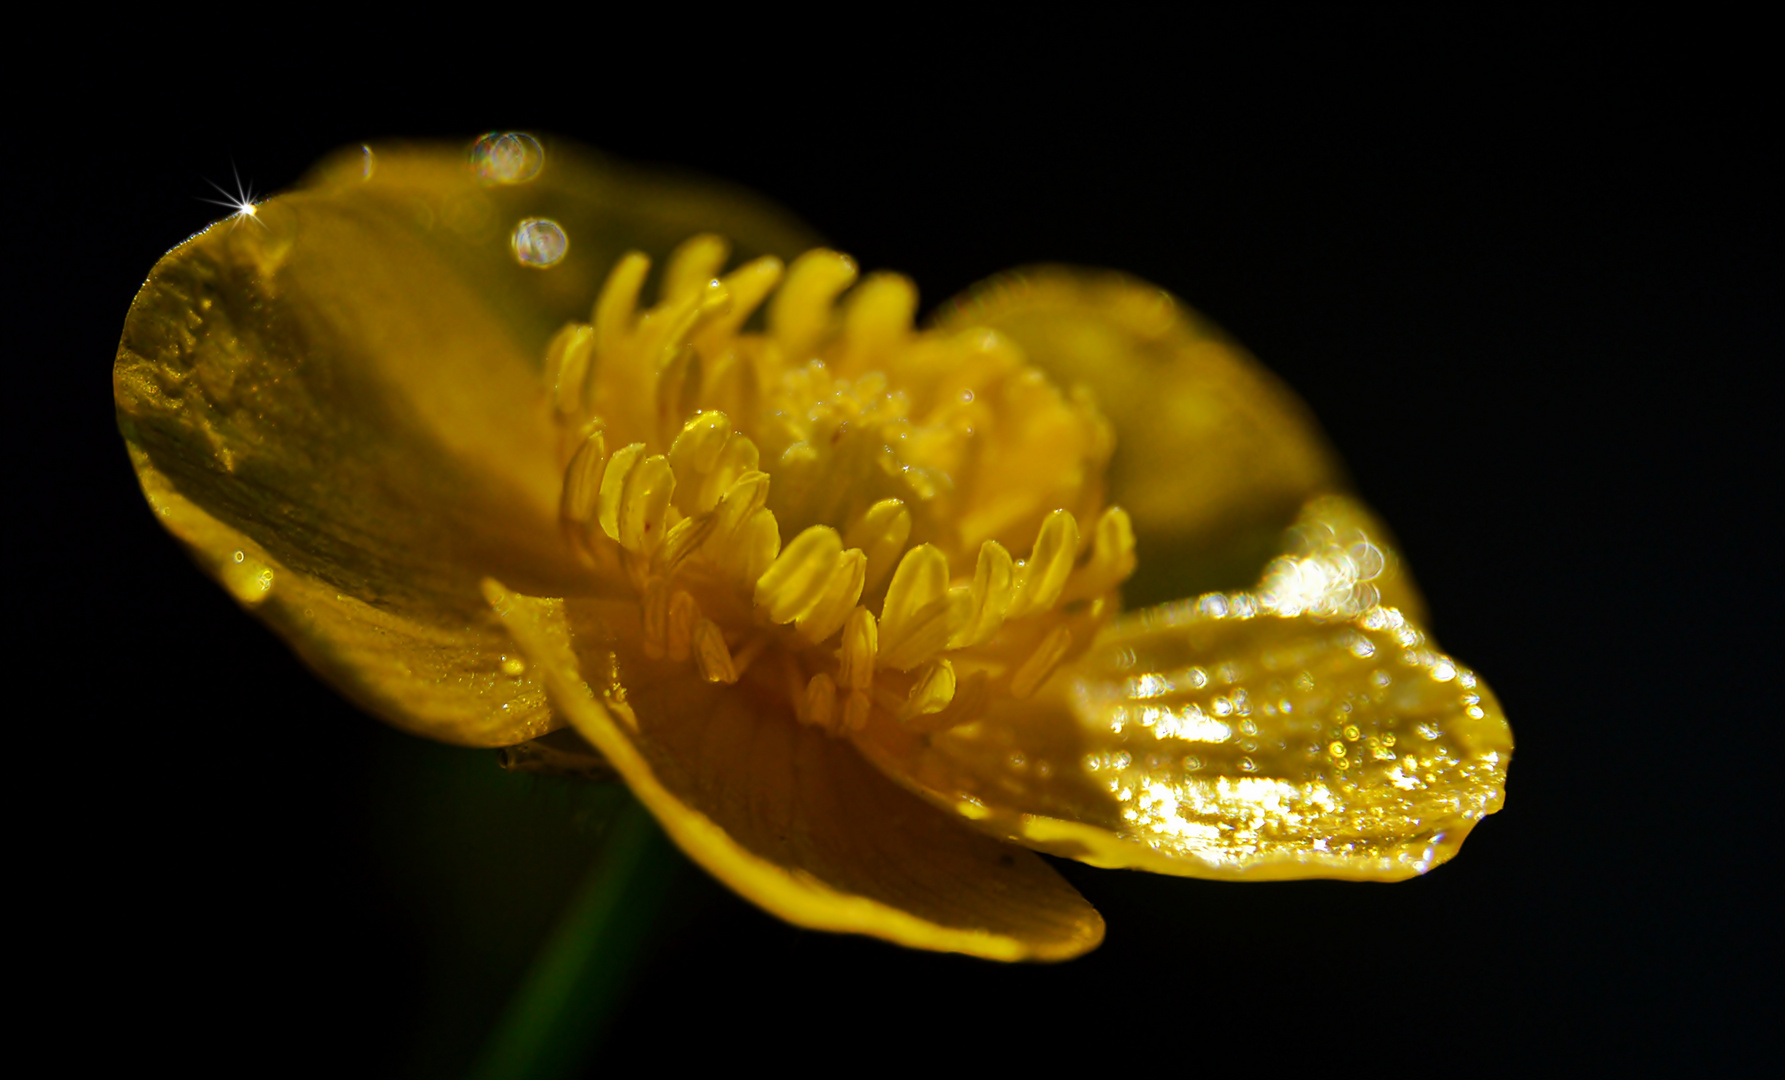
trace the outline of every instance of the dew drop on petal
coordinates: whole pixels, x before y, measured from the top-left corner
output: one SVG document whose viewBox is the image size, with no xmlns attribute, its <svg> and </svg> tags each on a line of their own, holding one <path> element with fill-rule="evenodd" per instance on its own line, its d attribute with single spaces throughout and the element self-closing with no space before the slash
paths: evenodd
<svg viewBox="0 0 1785 1080">
<path fill-rule="evenodd" d="M 511 246 L 518 261 L 525 265 L 542 269 L 554 266 L 564 258 L 568 249 L 568 238 L 557 222 L 547 218 L 527 218 L 518 223 L 512 235 Z"/>
</svg>

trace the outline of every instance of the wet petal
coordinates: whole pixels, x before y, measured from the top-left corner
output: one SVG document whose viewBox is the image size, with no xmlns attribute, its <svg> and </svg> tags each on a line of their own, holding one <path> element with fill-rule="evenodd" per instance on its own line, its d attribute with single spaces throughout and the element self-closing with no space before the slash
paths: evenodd
<svg viewBox="0 0 1785 1080">
<path fill-rule="evenodd" d="M 541 592 L 594 590 L 564 546 L 556 521 L 562 463 L 540 372 L 549 337 L 594 294 L 594 284 L 626 244 L 661 250 L 703 228 L 728 228 L 746 253 L 768 243 L 794 250 L 806 241 L 794 224 L 720 188 L 703 207 L 692 184 L 670 182 L 659 188 L 569 150 L 548 151 L 546 167 L 532 183 L 490 187 L 477 183 L 457 149 L 394 148 L 363 154 L 320 168 L 307 187 L 205 230 L 159 262 L 132 306 L 113 373 L 119 421 L 151 505 L 206 569 L 289 640 L 305 659 L 362 704 L 400 726 L 450 742 L 504 744 L 539 735 L 552 724 L 539 686 L 503 660 L 513 647 L 483 604 L 477 582 L 491 572 Z M 570 235 L 570 254 L 548 271 L 522 265 L 508 248 L 513 224 L 535 216 L 556 220 Z M 238 580 L 250 561 L 259 568 L 246 587 Z"/>
<path fill-rule="evenodd" d="M 592 601 L 537 600 L 516 595 L 489 582 L 491 602 L 546 681 L 554 703 L 619 772 L 684 851 L 735 891 L 783 919 L 815 929 L 872 934 L 901 944 L 1003 959 L 1063 959 L 1093 949 L 1103 936 L 1102 918 L 1037 856 L 978 834 L 895 786 L 862 761 L 850 744 L 763 706 L 748 685 L 716 686 L 688 678 L 684 667 L 649 662 L 626 645 L 639 636 L 625 622 L 635 608 Z"/>
<path fill-rule="evenodd" d="M 1276 560 L 1254 592 L 1217 593 L 1132 614 L 1101 635 L 1087 653 L 1059 672 L 1028 702 L 999 702 L 976 722 L 920 738 L 883 725 L 863 734 L 862 749 L 883 771 L 996 836 L 1093 864 L 1191 876 L 1256 880 L 1308 876 L 1392 881 L 1422 872 L 1454 855 L 1477 821 L 1500 808 L 1513 740 L 1498 703 L 1481 679 L 1442 653 L 1404 611 L 1380 604 L 1403 593 L 1397 557 L 1355 502 L 1329 497 L 1311 503 L 1289 536 L 1289 553 Z"/>
<path fill-rule="evenodd" d="M 987 325 L 1016 340 L 1029 359 L 1063 386 L 1086 385 L 1118 435 L 1110 468 L 1108 501 L 1129 511 L 1136 536 L 1139 567 L 1123 590 L 1130 604 L 1150 604 L 1216 588 L 1251 585 L 1277 537 L 1311 495 L 1343 485 L 1341 469 L 1307 410 L 1283 385 L 1195 313 L 1159 288 L 1115 273 L 1037 266 L 987 281 L 941 310 L 943 326 Z"/>
</svg>

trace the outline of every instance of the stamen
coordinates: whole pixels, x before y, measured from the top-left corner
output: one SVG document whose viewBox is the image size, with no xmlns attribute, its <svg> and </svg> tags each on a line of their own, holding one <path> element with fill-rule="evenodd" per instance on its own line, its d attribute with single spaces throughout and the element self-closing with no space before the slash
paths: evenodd
<svg viewBox="0 0 1785 1080">
<path fill-rule="evenodd" d="M 829 675 L 822 672 L 813 676 L 807 684 L 804 697 L 803 719 L 808 723 L 828 731 L 835 730 L 834 720 L 836 701 L 836 686 Z"/>
<path fill-rule="evenodd" d="M 985 671 L 975 671 L 957 682 L 952 700 L 938 712 L 908 718 L 903 723 L 906 728 L 917 733 L 930 733 L 942 731 L 970 722 L 978 717 L 991 693 L 991 681 Z"/>
<path fill-rule="evenodd" d="M 643 443 L 632 443 L 615 452 L 608 460 L 601 482 L 597 500 L 597 516 L 602 531 L 611 539 L 618 541 L 620 534 L 620 510 L 628 476 L 646 451 Z"/>
<path fill-rule="evenodd" d="M 764 508 L 755 511 L 736 532 L 735 544 L 727 554 L 724 568 L 731 576 L 746 581 L 758 581 L 772 567 L 781 550 L 778 523 L 772 512 Z"/>
<path fill-rule="evenodd" d="M 1134 537 L 1130 517 L 1121 507 L 1112 506 L 1105 509 L 1097 523 L 1093 536 L 1091 557 L 1084 566 L 1075 571 L 1061 597 L 1062 602 L 1099 597 L 1119 585 L 1131 575 L 1136 565 Z"/>
<path fill-rule="evenodd" d="M 1036 649 L 1011 677 L 1010 690 L 1012 696 L 1020 700 L 1029 697 L 1052 673 L 1064 657 L 1072 644 L 1071 630 L 1062 625 L 1052 629 Z"/>
<path fill-rule="evenodd" d="M 908 540 L 911 529 L 911 514 L 900 499 L 883 499 L 873 504 L 849 529 L 844 539 L 845 547 L 863 549 L 867 561 L 864 582 L 864 592 L 873 593 L 896 566 Z"/>
<path fill-rule="evenodd" d="M 732 434 L 731 419 L 722 412 L 704 411 L 685 423 L 673 441 L 667 456 L 677 476 L 678 488 L 675 505 L 687 515 L 711 509 L 713 504 L 699 505 L 705 487 L 704 482 L 717 466 L 721 453 Z"/>
<path fill-rule="evenodd" d="M 714 535 L 715 543 L 729 543 L 736 532 L 766 505 L 770 482 L 769 474 L 751 470 L 735 481 L 713 508 L 713 513 L 716 523 Z"/>
<path fill-rule="evenodd" d="M 572 422 L 585 406 L 585 390 L 595 349 L 595 335 L 592 328 L 584 324 L 572 323 L 562 328 L 547 347 L 546 374 L 556 411 L 562 422 Z"/>
<path fill-rule="evenodd" d="M 780 346 L 782 355 L 788 363 L 802 363 L 813 355 L 817 345 L 830 329 L 832 301 L 856 279 L 856 264 L 847 256 L 823 249 L 814 249 L 798 257 L 788 270 L 787 278 L 770 302 L 768 317 L 770 333 Z"/>
<path fill-rule="evenodd" d="M 759 452 L 754 442 L 743 435 L 734 432 L 721 447 L 716 459 L 701 484 L 695 505 L 704 510 L 712 508 L 727 491 L 744 476 L 757 472 L 759 468 Z"/>
<path fill-rule="evenodd" d="M 972 600 L 969 589 L 949 589 L 947 558 L 934 545 L 924 544 L 908 551 L 893 574 L 880 619 L 879 666 L 908 670 L 934 656 L 945 647 L 951 635 L 969 618 Z"/>
<path fill-rule="evenodd" d="M 661 547 L 652 561 L 652 572 L 665 577 L 670 577 L 688 557 L 705 543 L 715 530 L 718 518 L 712 512 L 681 520 L 671 527 Z"/>
<path fill-rule="evenodd" d="M 910 336 L 917 304 L 917 291 L 908 279 L 896 274 L 881 273 L 869 276 L 851 295 L 845 307 L 843 356 L 839 369 L 849 373 L 871 371 L 889 362 Z"/>
<path fill-rule="evenodd" d="M 601 479 L 606 462 L 605 438 L 602 431 L 596 428 L 586 437 L 566 468 L 560 504 L 560 518 L 563 522 L 581 527 L 590 521 L 596 511 Z"/>
<path fill-rule="evenodd" d="M 839 655 L 839 683 L 852 690 L 863 691 L 873 688 L 875 657 L 878 647 L 877 625 L 873 615 L 866 608 L 857 606 L 850 614 L 844 628 Z"/>
<path fill-rule="evenodd" d="M 842 549 L 841 540 L 834 528 L 817 524 L 803 531 L 781 551 L 770 568 L 756 582 L 755 603 L 772 623 L 784 623 L 792 621 L 812 608 L 822 595 L 829 582 L 834 564 Z"/>
<path fill-rule="evenodd" d="M 672 252 L 666 264 L 660 291 L 662 301 L 673 303 L 701 291 L 717 276 L 729 253 L 729 244 L 724 238 L 709 233 L 696 235 L 683 242 Z"/>
<path fill-rule="evenodd" d="M 838 555 L 823 591 L 811 608 L 796 619 L 796 628 L 805 639 L 813 644 L 821 643 L 839 631 L 854 608 L 862 590 L 866 560 L 860 549 L 848 549 Z"/>
<path fill-rule="evenodd" d="M 984 643 L 996 635 L 1003 625 L 1015 592 L 1013 560 L 1006 549 L 995 541 L 988 540 L 981 545 L 974 579 L 970 589 L 972 608 L 968 620 L 949 641 L 950 648 L 962 648 Z"/>
<path fill-rule="evenodd" d="M 904 704 L 899 713 L 899 720 L 905 721 L 918 716 L 939 712 L 952 701 L 956 690 L 956 676 L 952 663 L 946 658 L 938 658 L 928 663 L 913 682 Z"/>
<path fill-rule="evenodd" d="M 916 289 L 898 275 L 873 275 L 839 303 L 858 273 L 852 260 L 833 251 L 810 251 L 785 270 L 775 258 L 759 259 L 716 279 L 728 253 L 725 240 L 706 234 L 682 243 L 665 263 L 656 306 L 638 307 L 650 262 L 635 252 L 618 261 L 587 324 L 565 327 L 547 349 L 546 378 L 565 467 L 559 511 L 564 530 L 593 574 L 628 578 L 641 597 L 643 652 L 651 658 L 694 663 L 705 681 L 730 684 L 771 648 L 776 655 L 752 685 L 789 703 L 800 720 L 839 734 L 894 720 L 914 734 L 945 730 L 982 714 L 990 695 L 1032 696 L 1080 641 L 1095 633 L 1134 563 L 1133 525 L 1119 508 L 1102 509 L 1088 538 L 1069 508 L 1091 512 L 1110 432 L 1087 394 L 1062 394 L 1009 339 L 989 330 L 944 335 L 913 329 Z M 1035 541 L 1020 563 L 997 538 L 1031 535 Z M 767 299 L 768 335 L 738 333 Z M 975 547 L 978 555 L 970 583 L 953 579 Z M 1011 621 L 1041 615 L 1070 602 L 1069 610 L 1010 629 Z M 798 533 L 783 548 L 782 528 Z"/>
<path fill-rule="evenodd" d="M 782 261 L 772 256 L 764 256 L 736 269 L 722 279 L 732 298 L 732 305 L 729 311 L 717 315 L 694 334 L 692 341 L 704 357 L 716 358 L 727 352 L 738 329 L 780 282 L 783 269 Z"/>
<path fill-rule="evenodd" d="M 640 252 L 628 252 L 610 273 L 599 295 L 592 317 L 592 323 L 598 351 L 604 355 L 611 355 L 621 349 L 630 333 L 640 290 L 650 267 L 650 260 Z"/>
<path fill-rule="evenodd" d="M 668 659 L 678 662 L 687 660 L 697 624 L 702 621 L 701 608 L 690 593 L 677 590 L 668 604 L 665 651 Z"/>
<path fill-rule="evenodd" d="M 664 455 L 653 455 L 639 460 L 627 475 L 617 514 L 618 540 L 622 547 L 634 553 L 650 556 L 663 541 L 665 536 L 664 522 L 675 486 L 675 477 Z"/>
<path fill-rule="evenodd" d="M 1045 519 L 1032 551 L 1031 558 L 1021 565 L 1017 575 L 1019 584 L 1006 617 L 1015 618 L 1050 609 L 1058 598 L 1071 572 L 1076 554 L 1079 535 L 1076 519 L 1066 510 L 1055 510 Z"/>
<path fill-rule="evenodd" d="M 848 731 L 859 731 L 865 729 L 871 712 L 872 704 L 869 693 L 858 689 L 850 692 L 845 703 L 843 728 Z"/>
<path fill-rule="evenodd" d="M 642 596 L 643 649 L 647 657 L 653 659 L 663 659 L 666 653 L 669 595 L 668 583 L 659 577 L 647 582 Z"/>
<path fill-rule="evenodd" d="M 696 624 L 693 634 L 694 653 L 698 669 L 705 681 L 729 684 L 737 682 L 741 668 L 735 663 L 720 628 L 713 620 L 703 618 Z"/>
</svg>

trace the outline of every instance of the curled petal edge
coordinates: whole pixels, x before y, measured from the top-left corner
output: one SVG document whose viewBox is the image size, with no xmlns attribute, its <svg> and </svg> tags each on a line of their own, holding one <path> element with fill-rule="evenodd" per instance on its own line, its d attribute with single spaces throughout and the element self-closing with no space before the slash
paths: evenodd
<svg viewBox="0 0 1785 1080">
<path fill-rule="evenodd" d="M 726 793 L 712 793 L 711 805 L 691 806 L 688 792 L 672 791 L 653 766 L 635 714 L 624 700 L 600 700 L 584 677 L 571 620 L 562 601 L 521 596 L 488 579 L 483 586 L 492 607 L 541 677 L 553 703 L 619 774 L 684 852 L 735 892 L 783 920 L 814 930 L 865 934 L 910 947 L 962 953 L 1001 961 L 1069 959 L 1097 947 L 1105 933 L 1102 918 L 1050 867 L 1032 852 L 996 843 L 926 806 L 860 763 L 860 774 L 827 779 L 848 798 L 883 796 L 896 802 L 897 822 L 862 847 L 862 861 L 849 869 L 871 880 L 876 875 L 934 871 L 929 879 L 893 883 L 920 902 L 936 901 L 946 910 L 977 906 L 977 918 L 947 924 L 836 884 L 797 860 L 802 844 L 789 846 L 796 859 L 779 863 L 742 843 L 711 814 L 745 816 L 760 808 L 726 802 Z M 763 717 L 764 730 L 791 732 L 793 739 L 820 739 L 830 765 L 858 761 L 852 748 L 782 716 Z M 881 866 L 887 845 L 908 842 L 926 845 L 898 866 Z M 947 875 L 964 867 L 971 869 L 973 881 Z"/>
</svg>

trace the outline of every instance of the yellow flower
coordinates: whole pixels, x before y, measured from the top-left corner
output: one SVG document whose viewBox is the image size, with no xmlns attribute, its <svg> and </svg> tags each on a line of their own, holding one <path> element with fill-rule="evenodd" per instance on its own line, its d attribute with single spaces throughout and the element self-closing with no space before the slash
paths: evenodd
<svg viewBox="0 0 1785 1080">
<path fill-rule="evenodd" d="M 994 280 L 914 330 L 914 287 L 818 248 L 795 221 L 734 191 L 636 175 L 562 147 L 545 163 L 526 138 L 488 143 L 474 162 L 435 147 L 355 151 L 321 167 L 304 188 L 192 237 L 158 264 L 130 311 L 114 374 L 120 423 L 151 507 L 203 565 L 323 675 L 369 710 L 417 734 L 536 759 L 606 760 L 688 854 L 746 898 L 797 924 L 1002 959 L 1071 957 L 1096 946 L 1104 930 L 1097 913 L 1036 852 L 1198 878 L 1399 880 L 1448 859 L 1480 817 L 1499 809 L 1512 738 L 1491 692 L 1421 631 L 1422 605 L 1386 531 L 1353 499 L 1302 406 L 1249 360 L 1161 291 L 1117 275 L 1042 268 Z M 1173 585 L 1202 594 L 1118 615 L 1118 595 L 1158 599 Z"/>
</svg>

